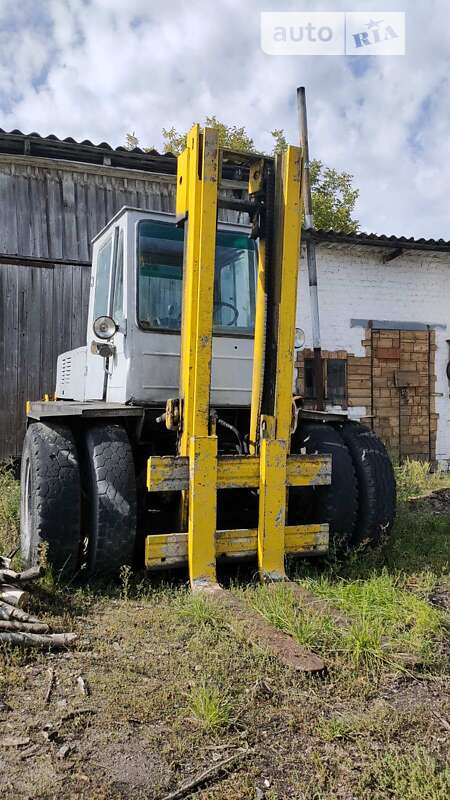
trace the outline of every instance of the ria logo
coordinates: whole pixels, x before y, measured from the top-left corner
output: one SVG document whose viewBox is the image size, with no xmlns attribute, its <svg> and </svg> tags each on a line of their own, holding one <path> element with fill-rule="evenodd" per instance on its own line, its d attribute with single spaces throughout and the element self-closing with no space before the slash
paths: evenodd
<svg viewBox="0 0 450 800">
<path fill-rule="evenodd" d="M 381 15 L 375 14 L 368 15 L 367 12 L 346 12 L 346 55 L 369 55 L 373 56 L 390 55 L 405 55 L 405 14 L 401 12 L 386 12 Z"/>
<path fill-rule="evenodd" d="M 368 46 L 393 39 L 398 39 L 399 35 L 395 30 L 391 24 L 384 25 L 382 20 L 373 20 L 372 18 L 366 26 L 368 30 L 352 34 L 357 48 Z"/>
<path fill-rule="evenodd" d="M 388 56 L 405 54 L 405 12 L 311 12 L 280 12 L 261 12 L 261 48 L 266 54 L 274 56 L 291 56 L 296 55 L 311 56 L 315 55 L 344 56 Z"/>
</svg>

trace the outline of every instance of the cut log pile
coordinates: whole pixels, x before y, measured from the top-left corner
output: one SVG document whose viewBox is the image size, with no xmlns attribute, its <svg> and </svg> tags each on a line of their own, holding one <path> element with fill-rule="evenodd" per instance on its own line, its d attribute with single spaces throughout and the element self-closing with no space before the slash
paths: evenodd
<svg viewBox="0 0 450 800">
<path fill-rule="evenodd" d="M 33 567 L 18 573 L 11 569 L 12 556 L 0 556 L 0 642 L 29 647 L 48 647 L 59 648 L 68 646 L 77 638 L 75 633 L 52 633 L 49 625 L 26 612 L 24 608 L 28 602 L 30 585 L 33 581 L 41 577 L 44 571 L 43 567 Z"/>
</svg>

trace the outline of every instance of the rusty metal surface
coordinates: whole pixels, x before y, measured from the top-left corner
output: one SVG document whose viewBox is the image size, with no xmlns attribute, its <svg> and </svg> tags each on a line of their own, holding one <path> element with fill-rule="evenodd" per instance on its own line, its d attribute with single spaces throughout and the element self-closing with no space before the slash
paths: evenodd
<svg viewBox="0 0 450 800">
<path fill-rule="evenodd" d="M 28 415 L 32 419 L 39 420 L 44 418 L 55 417 L 59 418 L 72 416 L 95 417 L 142 417 L 144 413 L 144 407 L 133 406 L 115 403 L 90 401 L 81 402 L 58 400 L 54 401 L 31 402 Z"/>
</svg>

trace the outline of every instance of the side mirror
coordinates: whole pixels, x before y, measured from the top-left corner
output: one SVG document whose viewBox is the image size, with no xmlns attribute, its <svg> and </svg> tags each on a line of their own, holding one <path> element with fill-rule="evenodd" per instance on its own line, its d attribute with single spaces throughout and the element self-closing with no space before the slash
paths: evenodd
<svg viewBox="0 0 450 800">
<path fill-rule="evenodd" d="M 114 319 L 108 316 L 100 316 L 94 321 L 93 325 L 93 329 L 94 333 L 98 338 L 106 340 L 111 339 L 118 330 L 118 326 Z"/>
</svg>

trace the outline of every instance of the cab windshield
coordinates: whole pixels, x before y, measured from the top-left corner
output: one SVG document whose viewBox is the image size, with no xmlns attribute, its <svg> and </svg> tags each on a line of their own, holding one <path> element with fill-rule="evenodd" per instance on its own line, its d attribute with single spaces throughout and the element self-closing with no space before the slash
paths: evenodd
<svg viewBox="0 0 450 800">
<path fill-rule="evenodd" d="M 147 220 L 139 223 L 138 236 L 138 319 L 140 327 L 147 330 L 179 331 L 181 326 L 184 231 L 171 223 Z M 214 290 L 214 333 L 252 335 L 254 330 L 256 253 L 255 242 L 243 233 L 228 231 L 218 231 L 216 241 L 215 283 Z"/>
</svg>

